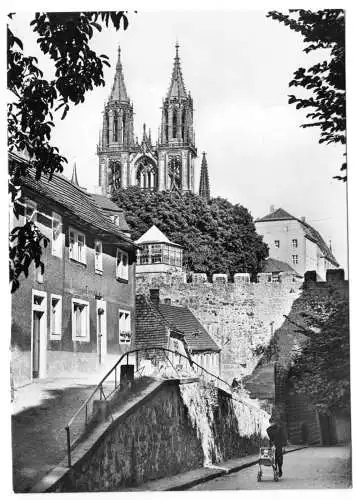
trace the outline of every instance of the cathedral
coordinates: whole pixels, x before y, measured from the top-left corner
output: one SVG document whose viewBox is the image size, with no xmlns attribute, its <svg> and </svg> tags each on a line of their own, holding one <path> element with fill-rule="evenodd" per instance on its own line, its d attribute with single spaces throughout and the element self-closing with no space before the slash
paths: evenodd
<svg viewBox="0 0 357 500">
<path fill-rule="evenodd" d="M 152 141 L 151 134 L 144 125 L 141 142 L 134 138 L 133 105 L 128 96 L 124 79 L 120 48 L 118 48 L 118 58 L 114 80 L 109 98 L 104 107 L 103 123 L 97 148 L 97 152 L 99 159 L 99 186 L 102 194 L 109 196 L 119 187 L 138 186 L 143 189 L 165 191 L 194 192 L 195 178 L 195 160 L 197 156 L 193 126 L 193 102 L 190 94 L 185 87 L 182 74 L 179 55 L 179 45 L 176 43 L 176 51 L 169 89 L 163 100 L 162 109 L 161 125 L 159 129 L 159 136 L 156 143 Z M 204 156 L 205 172 L 205 178 L 207 170 L 206 161 Z"/>
</svg>

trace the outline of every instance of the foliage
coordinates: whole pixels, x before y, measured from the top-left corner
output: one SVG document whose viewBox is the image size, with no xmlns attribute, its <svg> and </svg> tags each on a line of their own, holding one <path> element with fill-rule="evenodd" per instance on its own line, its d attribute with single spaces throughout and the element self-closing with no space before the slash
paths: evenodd
<svg viewBox="0 0 357 500">
<path fill-rule="evenodd" d="M 300 68 L 295 71 L 294 77 L 288 86 L 303 88 L 310 93 L 310 97 L 298 97 L 294 95 L 289 95 L 289 103 L 295 104 L 297 109 L 309 109 L 307 116 L 310 122 L 302 124 L 302 128 L 311 127 L 319 127 L 321 132 L 319 143 L 335 143 L 346 144 L 346 114 L 345 91 L 345 20 L 344 11 L 339 9 L 332 9 L 315 11 L 293 9 L 288 15 L 275 11 L 269 12 L 267 16 L 282 23 L 303 36 L 303 40 L 307 45 L 303 51 L 307 53 L 322 49 L 327 49 L 329 53 L 329 58 L 315 64 L 309 68 Z M 342 174 L 334 177 L 340 180 L 347 181 L 347 165 L 345 161 L 341 167 Z"/>
<path fill-rule="evenodd" d="M 184 264 L 190 271 L 206 273 L 224 273 L 249 272 L 254 275 L 261 270 L 261 262 L 268 254 L 267 246 L 262 242 L 262 237 L 257 234 L 252 218 L 247 209 L 238 204 L 234 205 L 225 199 L 219 198 L 213 199 L 208 203 L 198 196 L 191 193 L 182 194 L 170 192 L 150 192 L 142 190 L 138 187 L 132 187 L 125 189 L 121 189 L 116 192 L 113 199 L 125 212 L 127 221 L 132 230 L 132 236 L 135 241 L 154 224 L 170 239 L 184 248 Z"/>
<path fill-rule="evenodd" d="M 98 86 L 104 86 L 103 65 L 109 65 L 107 55 L 97 55 L 90 47 L 89 43 L 95 30 L 101 31 L 103 24 L 108 27 L 110 23 L 117 30 L 121 27 L 127 29 L 128 19 L 124 11 L 118 12 L 46 12 L 36 13 L 30 24 L 37 35 L 37 42 L 43 53 L 48 55 L 55 65 L 55 78 L 46 81 L 35 57 L 24 55 L 22 42 L 7 26 L 8 54 L 7 66 L 8 88 L 14 97 L 13 102 L 8 103 L 8 141 L 9 151 L 24 153 L 29 159 L 29 164 L 12 162 L 9 167 L 9 191 L 12 203 L 21 196 L 21 178 L 27 175 L 30 163 L 35 169 L 37 180 L 44 174 L 51 178 L 53 173 L 62 171 L 66 158 L 61 155 L 58 148 L 51 144 L 51 133 L 54 126 L 54 111 L 61 110 L 63 120 L 72 105 L 76 105 L 84 101 L 85 93 Z M 31 231 L 27 228 L 16 228 L 11 237 L 10 263 L 10 278 L 13 292 L 18 286 L 18 278 L 22 272 L 27 276 L 29 264 L 34 260 L 37 266 L 40 261 L 36 256 L 41 256 L 41 245 L 45 239 L 35 236 L 37 231 Z M 26 246 L 28 253 L 26 259 L 19 259 L 23 249 L 17 248 L 21 243 Z M 14 14 L 9 14 L 11 20 Z"/>
<path fill-rule="evenodd" d="M 302 333 L 308 336 L 308 341 L 294 354 L 294 364 L 291 370 L 291 379 L 297 392 L 303 394 L 308 394 L 310 399 L 319 411 L 325 413 L 337 411 L 349 414 L 350 410 L 350 358 L 349 335 L 349 305 L 347 300 L 336 299 L 332 296 L 330 301 L 321 309 L 314 308 L 314 313 L 304 313 L 309 329 L 303 329 Z"/>
</svg>

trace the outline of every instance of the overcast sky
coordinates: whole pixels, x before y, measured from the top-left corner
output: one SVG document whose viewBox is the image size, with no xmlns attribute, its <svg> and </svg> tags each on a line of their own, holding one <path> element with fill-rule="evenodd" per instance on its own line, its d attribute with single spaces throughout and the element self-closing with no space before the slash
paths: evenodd
<svg viewBox="0 0 357 500">
<path fill-rule="evenodd" d="M 304 54 L 301 36 L 276 22 L 266 18 L 266 11 L 237 11 L 143 12 L 130 15 L 130 24 L 127 31 L 104 30 L 93 38 L 93 49 L 109 56 L 112 67 L 105 70 L 106 87 L 96 89 L 87 95 L 85 103 L 71 109 L 64 122 L 57 119 L 52 141 L 70 161 L 64 175 L 71 175 L 73 162 L 76 161 L 80 185 L 90 188 L 98 182 L 98 162 L 96 151 L 104 101 L 108 96 L 113 81 L 118 42 L 122 50 L 122 60 L 127 91 L 134 105 L 135 119 L 135 134 L 141 138 L 143 122 L 149 127 L 155 140 L 160 122 L 160 105 L 168 88 L 173 65 L 175 41 L 179 41 L 181 63 L 186 90 L 190 90 L 194 102 L 196 143 L 199 155 L 196 161 L 196 180 L 198 184 L 202 151 L 206 150 L 212 195 L 224 197 L 248 208 L 254 218 L 267 215 L 270 205 L 283 208 L 296 217 L 306 216 L 308 222 L 319 230 L 327 243 L 331 240 L 335 257 L 346 268 L 347 248 L 345 184 L 331 178 L 338 173 L 342 158 L 342 147 L 318 145 L 319 133 L 317 129 L 303 129 L 298 126 L 304 122 L 304 113 L 288 104 L 289 82 L 297 67 L 311 64 L 316 56 Z M 25 55 L 36 55 L 50 77 L 53 65 L 38 50 L 29 23 L 34 14 L 16 14 L 12 27 L 24 42 Z"/>
</svg>

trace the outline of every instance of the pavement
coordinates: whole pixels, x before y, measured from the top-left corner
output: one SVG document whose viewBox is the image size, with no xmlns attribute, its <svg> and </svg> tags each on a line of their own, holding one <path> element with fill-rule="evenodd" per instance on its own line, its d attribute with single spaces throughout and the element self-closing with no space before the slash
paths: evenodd
<svg viewBox="0 0 357 500">
<path fill-rule="evenodd" d="M 224 482 L 226 477 L 231 474 L 236 473 L 248 468 L 253 469 L 253 466 L 258 463 L 258 455 L 250 455 L 245 457 L 232 459 L 218 464 L 189 471 L 181 474 L 152 481 L 143 484 L 137 487 L 124 489 L 119 491 L 129 491 L 133 492 L 146 491 L 177 491 L 193 489 L 201 489 L 202 485 L 212 485 L 214 480 L 220 480 Z M 286 454 L 308 448 L 303 445 L 292 446 L 286 447 Z M 256 481 L 256 473 L 257 469 L 254 466 L 255 481 Z M 203 489 L 213 489 L 209 487 Z"/>
<path fill-rule="evenodd" d="M 340 446 L 326 447 L 314 446 L 297 451 L 284 457 L 283 476 L 278 482 L 274 481 L 271 469 L 263 466 L 263 477 L 261 482 L 257 482 L 257 466 L 246 468 L 235 473 L 214 478 L 186 489 L 199 490 L 273 490 L 290 489 L 334 489 L 351 488 L 351 451 L 349 446 Z"/>
<path fill-rule="evenodd" d="M 13 487 L 15 492 L 26 492 L 57 463 L 66 456 L 66 439 L 65 426 L 75 412 L 95 388 L 93 381 L 87 378 L 75 380 L 71 379 L 54 379 L 33 383 L 16 390 L 12 407 L 12 444 L 13 466 Z"/>
</svg>

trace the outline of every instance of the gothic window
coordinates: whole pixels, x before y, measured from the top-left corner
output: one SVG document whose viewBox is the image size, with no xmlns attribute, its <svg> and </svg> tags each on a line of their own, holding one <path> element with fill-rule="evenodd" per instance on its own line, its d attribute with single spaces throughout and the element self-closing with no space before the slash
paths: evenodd
<svg viewBox="0 0 357 500">
<path fill-rule="evenodd" d="M 120 162 L 116 161 L 115 162 L 111 162 L 110 167 L 108 183 L 111 190 L 111 192 L 113 192 L 121 187 L 121 166 Z"/>
<path fill-rule="evenodd" d="M 185 125 L 186 117 L 186 113 L 185 109 L 183 109 L 182 116 L 181 130 L 182 140 L 185 140 L 184 131 L 185 133 Z"/>
<path fill-rule="evenodd" d="M 177 137 L 177 113 L 176 109 L 173 110 L 172 127 L 172 137 L 175 138 Z"/>
<path fill-rule="evenodd" d="M 143 189 L 156 190 L 157 188 L 157 168 L 146 156 L 140 159 L 137 169 L 136 179 L 137 181 L 137 185 Z"/>
<path fill-rule="evenodd" d="M 123 145 L 125 140 L 126 134 L 126 116 L 125 112 L 123 112 L 122 121 L 121 139 L 121 141 Z"/>
<path fill-rule="evenodd" d="M 173 157 L 169 160 L 168 169 L 168 173 L 170 181 L 170 190 L 172 191 L 177 190 L 181 190 L 182 186 L 182 166 L 180 157 L 176 156 L 177 157 Z"/>
<path fill-rule="evenodd" d="M 106 113 L 105 117 L 106 133 L 106 143 L 108 146 L 109 142 L 109 117 L 107 113 Z"/>
<path fill-rule="evenodd" d="M 115 112 L 113 119 L 113 141 L 116 142 L 118 141 L 118 117 L 116 113 Z"/>
<path fill-rule="evenodd" d="M 168 141 L 169 132 L 167 131 L 169 130 L 168 123 L 168 111 L 169 110 L 165 109 L 164 114 L 164 119 L 165 135 L 166 141 Z"/>
</svg>

